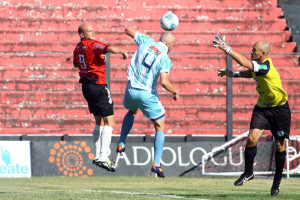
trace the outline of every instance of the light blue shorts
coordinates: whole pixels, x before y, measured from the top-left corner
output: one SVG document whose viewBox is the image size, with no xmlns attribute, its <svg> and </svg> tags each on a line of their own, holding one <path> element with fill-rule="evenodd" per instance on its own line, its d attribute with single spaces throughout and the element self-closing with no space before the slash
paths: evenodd
<svg viewBox="0 0 300 200">
<path fill-rule="evenodd" d="M 148 91 L 136 88 L 132 88 L 129 82 L 126 87 L 126 89 L 124 97 L 123 104 L 125 108 L 131 110 L 135 110 L 140 109 L 143 113 L 143 115 L 153 121 L 155 121 L 163 117 L 164 117 L 165 110 L 163 106 L 160 101 L 157 93 L 153 93 L 150 91 Z"/>
</svg>

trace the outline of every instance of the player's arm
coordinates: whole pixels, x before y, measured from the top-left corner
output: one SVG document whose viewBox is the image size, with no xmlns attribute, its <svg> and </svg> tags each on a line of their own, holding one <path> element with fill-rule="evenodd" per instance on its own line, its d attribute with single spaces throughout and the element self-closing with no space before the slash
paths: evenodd
<svg viewBox="0 0 300 200">
<path fill-rule="evenodd" d="M 111 45 L 107 47 L 105 52 L 109 52 L 115 54 L 121 54 L 123 55 L 123 59 L 126 60 L 128 58 L 128 54 L 126 50 L 125 52 L 125 50 L 121 48 L 116 46 L 111 46 Z"/>
<path fill-rule="evenodd" d="M 240 73 L 240 77 L 247 78 L 253 78 L 252 74 L 252 70 L 248 70 L 239 72 Z"/>
<path fill-rule="evenodd" d="M 78 68 L 78 65 L 75 61 L 75 54 L 73 52 L 73 64 L 74 68 Z"/>
<path fill-rule="evenodd" d="M 237 78 L 241 77 L 244 78 L 253 78 L 252 76 L 252 72 L 253 71 L 249 70 L 238 72 L 233 72 L 232 70 L 226 69 L 218 69 L 218 76 L 222 77 L 224 76 Z"/>
<path fill-rule="evenodd" d="M 215 40 L 213 41 L 214 45 L 213 46 L 214 48 L 218 48 L 224 51 L 228 54 L 237 62 L 242 66 L 243 66 L 249 69 L 249 70 L 253 70 L 253 67 L 251 61 L 241 54 L 233 50 L 226 41 L 225 38 L 225 34 L 222 39 L 221 37 L 218 33 L 215 37 Z"/>
<path fill-rule="evenodd" d="M 231 52 L 229 54 L 232 58 L 242 66 L 243 66 L 249 69 L 249 70 L 253 70 L 253 67 L 251 61 L 247 58 L 241 54 L 233 50 L 231 50 Z"/>
<path fill-rule="evenodd" d="M 138 31 L 137 29 L 131 28 L 125 28 L 125 33 L 129 36 L 133 38 L 134 38 L 136 34 Z"/>
<path fill-rule="evenodd" d="M 150 37 L 148 35 L 143 32 L 133 28 L 126 28 L 125 31 L 126 34 L 131 37 L 134 38 L 137 32 L 139 32 L 148 37 Z"/>
<path fill-rule="evenodd" d="M 73 64 L 74 68 L 78 68 L 78 67 L 77 63 L 73 62 Z"/>
<path fill-rule="evenodd" d="M 172 85 L 168 78 L 168 73 L 166 72 L 161 72 L 160 75 L 160 83 L 164 89 L 165 89 L 173 94 L 173 98 L 175 101 L 179 98 L 179 94 L 178 92 Z"/>
</svg>

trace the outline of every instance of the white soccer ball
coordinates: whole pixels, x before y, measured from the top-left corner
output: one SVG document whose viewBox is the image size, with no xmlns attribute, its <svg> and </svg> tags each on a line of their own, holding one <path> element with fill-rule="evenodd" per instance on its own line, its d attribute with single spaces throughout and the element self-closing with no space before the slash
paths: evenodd
<svg viewBox="0 0 300 200">
<path fill-rule="evenodd" d="M 167 13 L 162 16 L 160 20 L 160 24 L 163 29 L 167 31 L 172 31 L 176 29 L 178 27 L 179 21 L 178 17 L 176 15 L 170 11 L 167 12 Z"/>
</svg>

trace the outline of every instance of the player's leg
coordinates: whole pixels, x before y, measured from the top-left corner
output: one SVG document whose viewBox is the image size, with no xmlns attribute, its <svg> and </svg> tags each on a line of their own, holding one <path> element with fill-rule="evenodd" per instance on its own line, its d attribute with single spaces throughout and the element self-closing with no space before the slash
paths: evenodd
<svg viewBox="0 0 300 200">
<path fill-rule="evenodd" d="M 101 141 L 100 143 L 101 135 L 104 126 L 104 122 L 101 116 L 99 114 L 98 116 L 94 116 L 95 120 L 95 126 L 93 132 L 93 139 L 95 150 L 95 156 L 93 162 L 93 164 L 96 164 L 96 160 L 97 162 L 99 159 L 100 153 L 100 149 Z"/>
<path fill-rule="evenodd" d="M 94 110 L 93 112 L 94 116 L 102 116 L 103 122 L 104 124 L 103 129 L 100 134 L 100 153 L 98 161 L 99 166 L 109 171 L 113 171 L 115 170 L 111 168 L 110 161 L 108 157 L 109 149 L 111 141 L 112 134 L 113 128 L 115 124 L 114 117 L 113 102 L 111 98 L 110 92 L 106 85 L 99 85 L 95 84 L 91 87 L 94 87 L 93 94 L 93 102 L 94 100 L 93 106 Z"/>
<path fill-rule="evenodd" d="M 290 128 L 291 124 L 291 112 L 287 101 L 285 104 L 270 109 L 270 116 L 271 132 L 275 139 L 276 152 L 275 153 L 275 162 L 276 168 L 272 186 L 271 191 L 271 196 L 275 196 L 279 193 L 281 180 L 282 178 L 282 174 L 286 159 L 286 140 L 284 139 L 289 139 Z"/>
<path fill-rule="evenodd" d="M 112 115 L 104 117 L 103 118 L 104 122 L 104 126 L 101 135 L 101 144 L 100 155 L 99 159 L 100 161 L 104 161 L 108 159 L 108 154 L 111 141 L 112 134 L 113 128 L 115 124 L 114 120 L 114 116 Z"/>
<path fill-rule="evenodd" d="M 250 129 L 250 131 L 247 139 L 247 143 L 245 149 L 245 155 L 244 153 L 245 159 L 245 173 L 248 175 L 252 175 L 253 173 L 253 167 L 254 159 L 256 155 L 257 151 L 257 143 L 262 134 L 263 134 L 264 130 L 256 129 Z"/>
<path fill-rule="evenodd" d="M 146 103 L 141 106 L 141 110 L 143 111 L 144 116 L 145 116 L 151 120 L 155 128 L 154 149 L 154 159 L 153 164 L 151 170 L 152 172 L 157 174 L 158 177 L 162 178 L 166 177 L 161 167 L 161 163 L 160 163 L 163 151 L 165 136 L 164 138 L 165 121 L 165 117 L 164 115 L 165 111 L 159 99 L 157 94 L 152 93 L 148 95 Z"/>
<path fill-rule="evenodd" d="M 245 160 L 245 167 L 244 172 L 240 177 L 240 178 L 235 181 L 234 185 L 236 186 L 240 186 L 244 184 L 245 182 L 254 178 L 253 171 L 253 165 L 257 150 L 257 142 L 264 130 L 269 129 L 270 126 L 267 119 L 266 114 L 265 116 L 266 109 L 259 107 L 256 105 L 253 110 L 250 125 L 250 129 L 244 154 Z"/>
<path fill-rule="evenodd" d="M 154 145 L 154 159 L 153 164 L 151 170 L 154 174 L 155 172 L 159 178 L 165 178 L 165 175 L 161 167 L 161 163 L 160 163 L 163 151 L 165 137 L 164 136 L 165 121 L 165 117 L 164 116 L 159 119 L 155 121 L 152 120 L 152 122 L 155 128 L 156 134 L 155 132 Z"/>
<path fill-rule="evenodd" d="M 121 153 L 125 151 L 126 138 L 132 127 L 134 122 L 134 119 L 138 111 L 139 110 L 128 110 L 128 111 L 124 117 L 122 124 L 120 139 L 119 140 L 117 149 L 117 153 Z"/>
<path fill-rule="evenodd" d="M 100 108 L 98 108 L 98 104 L 99 98 L 96 97 L 99 96 L 99 85 L 97 85 L 88 81 L 86 82 L 82 82 L 82 93 L 88 104 L 89 111 L 94 115 L 95 121 L 95 126 L 93 132 L 93 139 L 95 150 L 95 156 L 93 160 L 93 164 L 100 166 L 98 162 L 99 156 L 100 156 L 101 140 L 101 134 L 103 129 L 104 123 L 102 118 L 100 114 Z"/>
<path fill-rule="evenodd" d="M 286 142 L 284 139 L 280 140 L 275 139 L 276 152 L 275 153 L 275 162 L 276 168 L 272 186 L 271 190 L 271 194 L 272 196 L 276 196 L 279 193 L 281 180 L 282 178 L 282 174 L 286 159 L 286 151 L 285 146 L 286 148 Z"/>
<path fill-rule="evenodd" d="M 140 98 L 136 98 L 140 96 L 140 94 L 139 94 L 141 91 L 131 87 L 130 84 L 127 84 L 124 97 L 123 104 L 123 105 L 128 111 L 124 117 L 122 124 L 121 133 L 117 148 L 117 153 L 121 153 L 125 151 L 125 147 L 126 141 L 127 136 L 131 129 L 133 125 L 135 116 L 137 114 L 140 102 Z"/>
<path fill-rule="evenodd" d="M 250 131 L 247 139 L 247 143 L 245 149 L 244 155 L 245 161 L 245 165 L 244 172 L 240 177 L 240 178 L 235 181 L 234 185 L 236 186 L 240 186 L 244 184 L 246 180 L 247 181 L 251 180 L 254 178 L 253 169 L 254 159 L 256 155 L 257 151 L 257 142 L 262 134 L 264 130 L 256 129 L 250 129 Z"/>
<path fill-rule="evenodd" d="M 165 117 L 163 117 L 155 121 L 152 121 L 153 124 L 155 128 L 156 134 L 155 132 L 154 145 L 154 161 L 153 161 L 156 166 L 160 166 L 160 162 L 162 155 L 164 144 L 164 135 L 165 121 Z"/>
<path fill-rule="evenodd" d="M 112 134 L 113 128 L 115 124 L 114 117 L 115 116 L 111 115 L 109 116 L 103 117 L 104 125 L 101 135 L 101 142 L 100 151 L 99 162 L 102 168 L 106 169 L 106 170 L 114 172 L 115 170 L 114 166 L 112 166 L 112 164 L 108 156 L 110 147 Z"/>
</svg>

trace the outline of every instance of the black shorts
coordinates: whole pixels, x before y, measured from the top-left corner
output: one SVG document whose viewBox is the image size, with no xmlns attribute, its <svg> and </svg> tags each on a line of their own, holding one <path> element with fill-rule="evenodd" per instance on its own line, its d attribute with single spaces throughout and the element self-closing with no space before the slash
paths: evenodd
<svg viewBox="0 0 300 200">
<path fill-rule="evenodd" d="M 250 129 L 257 129 L 270 130 L 272 134 L 276 139 L 280 140 L 285 138 L 289 139 L 290 128 L 291 124 L 291 113 L 288 102 L 287 101 L 284 105 L 276 106 L 277 107 L 263 108 L 256 105 L 253 110 L 250 126 Z"/>
<path fill-rule="evenodd" d="M 110 90 L 108 89 L 106 84 L 96 84 L 92 81 L 84 80 L 85 79 L 80 79 L 80 83 L 82 83 L 82 92 L 84 96 L 84 97 L 88 103 L 88 105 L 90 113 L 93 113 L 94 116 L 99 116 L 106 117 L 114 114 L 113 106 L 114 104 L 112 100 Z"/>
</svg>

